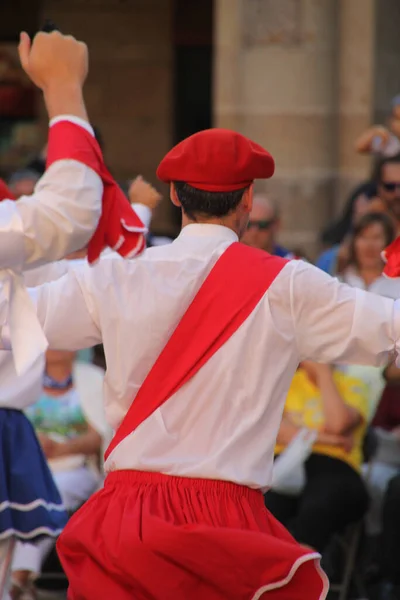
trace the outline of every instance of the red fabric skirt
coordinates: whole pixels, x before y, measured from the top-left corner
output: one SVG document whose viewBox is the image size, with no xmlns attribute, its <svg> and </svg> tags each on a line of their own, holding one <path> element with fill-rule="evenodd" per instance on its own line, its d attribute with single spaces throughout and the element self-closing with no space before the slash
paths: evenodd
<svg viewBox="0 0 400 600">
<path fill-rule="evenodd" d="M 175 477 L 153 473 L 130 471 L 116 471 L 107 476 L 104 488 L 96 494 L 72 517 L 58 541 L 58 552 L 69 581 L 69 600 L 257 600 L 264 598 L 271 600 L 324 600 L 328 590 L 328 580 L 319 565 L 319 555 L 299 545 L 286 530 L 265 508 L 262 493 L 228 482 Z"/>
</svg>

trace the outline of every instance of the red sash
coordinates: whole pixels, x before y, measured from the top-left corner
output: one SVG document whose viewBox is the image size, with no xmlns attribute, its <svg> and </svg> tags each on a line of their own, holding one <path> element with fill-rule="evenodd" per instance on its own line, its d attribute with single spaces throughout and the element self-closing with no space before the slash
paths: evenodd
<svg viewBox="0 0 400 600">
<path fill-rule="evenodd" d="M 251 248 L 239 243 L 233 243 L 217 261 L 181 320 L 138 391 L 128 411 L 120 425 L 105 454 L 105 460 L 118 444 L 152 414 L 196 374 L 199 370 L 234 333 L 241 326 L 257 305 L 276 277 L 288 261 L 279 257 L 272 256 L 265 252 Z"/>
<path fill-rule="evenodd" d="M 0 202 L 6 199 L 13 200 L 15 200 L 15 197 L 9 189 L 6 183 L 1 179 L 0 180 Z"/>
<path fill-rule="evenodd" d="M 89 263 L 95 262 L 107 246 L 115 250 L 124 257 L 131 257 L 141 252 L 145 247 L 145 237 L 146 229 L 141 221 L 132 208 L 128 200 L 105 166 L 101 150 L 95 138 L 83 128 L 68 121 L 61 121 L 50 127 L 47 157 L 47 168 L 57 160 L 68 159 L 73 159 L 81 162 L 92 169 L 101 177 L 104 187 L 102 206 L 102 214 L 97 228 L 88 245 L 88 259 Z"/>
</svg>

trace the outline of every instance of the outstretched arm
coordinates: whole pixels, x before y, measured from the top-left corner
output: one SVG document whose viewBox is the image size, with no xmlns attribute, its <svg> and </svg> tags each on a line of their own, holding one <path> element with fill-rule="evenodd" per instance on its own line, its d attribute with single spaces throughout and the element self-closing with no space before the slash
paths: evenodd
<svg viewBox="0 0 400 600">
<path fill-rule="evenodd" d="M 345 285 L 315 267 L 298 260 L 291 274 L 291 311 L 300 361 L 309 360 L 329 364 L 334 363 L 385 366 L 388 362 L 390 357 L 396 353 L 400 345 L 400 301 L 386 298 Z"/>
</svg>

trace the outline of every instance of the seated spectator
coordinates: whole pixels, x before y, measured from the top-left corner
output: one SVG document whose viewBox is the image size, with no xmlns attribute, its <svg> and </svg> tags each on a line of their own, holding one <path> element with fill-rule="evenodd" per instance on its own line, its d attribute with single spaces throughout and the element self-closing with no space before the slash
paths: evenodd
<svg viewBox="0 0 400 600">
<path fill-rule="evenodd" d="M 372 464 L 368 467 L 367 485 L 371 499 L 370 507 L 367 515 L 366 526 L 367 534 L 372 537 L 376 537 L 382 534 L 382 508 L 386 491 L 390 480 L 395 476 L 400 474 L 400 388 L 398 384 L 400 380 L 399 371 L 395 365 L 391 365 L 385 369 L 386 378 L 390 378 L 391 382 L 385 389 L 372 422 L 377 440 L 377 447 Z M 397 376 L 397 383 L 393 383 Z"/>
<path fill-rule="evenodd" d="M 349 240 L 347 256 L 344 256 L 337 266 L 336 275 L 344 282 L 353 287 L 364 289 L 385 295 L 381 290 L 392 288 L 398 292 L 400 289 L 398 280 L 385 278 L 382 274 L 383 267 L 382 252 L 394 239 L 394 228 L 391 219 L 383 213 L 372 212 L 364 215 L 356 224 Z"/>
<path fill-rule="evenodd" d="M 97 367 L 81 363 L 74 367 L 75 353 L 71 352 L 49 350 L 46 359 L 46 369 L 42 395 L 38 401 L 25 411 L 34 426 L 64 503 L 68 511 L 73 512 L 102 485 L 99 457 L 104 450 L 104 445 L 110 438 L 103 414 L 102 401 L 102 389 L 103 373 L 97 372 Z M 35 545 L 18 542 L 13 561 L 13 587 L 10 594 L 13 600 L 34 598 L 34 590 L 31 583 L 35 576 L 40 573 L 42 563 L 52 546 L 52 541 L 46 539 Z M 92 373 L 93 368 L 97 373 Z"/>
<path fill-rule="evenodd" d="M 253 207 L 251 212 L 247 230 L 240 241 L 247 245 L 264 250 L 274 255 L 286 258 L 297 258 L 294 254 L 287 249 L 277 243 L 277 239 L 280 227 L 280 219 L 278 210 L 275 204 L 266 195 L 256 194 L 253 199 Z"/>
<path fill-rule="evenodd" d="M 390 185 L 399 181 L 400 143 L 400 96 L 398 95 L 392 99 L 391 113 L 386 126 L 375 125 L 362 134 L 355 142 L 355 148 L 357 152 L 373 155 L 377 159 L 374 171 L 371 176 L 371 181 L 378 185 L 378 196 L 382 203 L 390 210 L 390 205 L 399 198 L 399 187 Z M 322 233 L 321 240 L 325 246 L 333 246 L 341 244 L 345 237 L 350 231 L 353 220 L 353 210 L 360 188 L 357 188 L 351 195 L 340 218 L 333 223 L 328 225 Z M 398 218 L 395 214 L 396 226 L 398 231 Z"/>
<path fill-rule="evenodd" d="M 385 579 L 382 600 L 400 600 L 400 548 L 399 544 L 400 536 L 400 473 L 389 481 L 383 502 L 382 513 L 383 529 L 380 547 L 380 559 L 381 571 Z"/>
<path fill-rule="evenodd" d="M 357 217 L 357 211 L 366 203 L 357 201 L 360 196 L 369 199 L 375 199 L 377 192 L 376 184 L 372 181 L 362 183 L 353 190 L 345 205 L 341 216 L 335 221 L 329 224 L 323 231 L 321 235 L 322 244 L 329 249 L 332 247 L 338 246 L 344 241 L 346 237 L 351 231 L 352 226 Z"/>
<path fill-rule="evenodd" d="M 291 496 L 271 490 L 265 494 L 265 504 L 272 514 L 287 527 L 298 541 L 323 553 L 333 534 L 341 531 L 349 524 L 362 518 L 368 506 L 368 496 L 360 472 L 362 460 L 362 446 L 366 428 L 367 402 L 367 391 L 364 384 L 328 366 L 306 361 L 301 364 L 295 375 L 288 393 L 282 422 L 277 441 L 276 454 L 280 454 L 303 427 L 318 431 L 318 437 L 311 454 L 305 463 L 306 482 L 303 491 L 297 496 Z"/>
<path fill-rule="evenodd" d="M 350 228 L 339 244 L 337 243 L 323 252 L 317 260 L 316 265 L 322 270 L 332 275 L 336 275 L 338 266 L 342 261 L 347 259 L 348 255 L 349 244 L 352 234 L 352 229 L 363 216 L 370 212 L 385 212 L 384 204 L 376 197 L 377 189 L 375 184 L 369 183 L 360 185 L 355 192 L 352 208 Z"/>
</svg>

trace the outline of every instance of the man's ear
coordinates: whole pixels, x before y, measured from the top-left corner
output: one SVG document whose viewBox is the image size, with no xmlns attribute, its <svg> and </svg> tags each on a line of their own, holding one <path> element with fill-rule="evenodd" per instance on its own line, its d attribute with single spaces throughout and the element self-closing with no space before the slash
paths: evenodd
<svg viewBox="0 0 400 600">
<path fill-rule="evenodd" d="M 170 198 L 173 204 L 178 207 L 180 208 L 181 206 L 178 196 L 176 192 L 175 186 L 173 182 L 171 182 L 170 185 Z"/>
<path fill-rule="evenodd" d="M 249 213 L 251 212 L 253 206 L 254 184 L 252 183 L 245 191 L 242 198 L 242 205 L 244 212 Z"/>
</svg>

